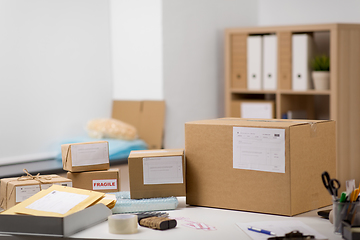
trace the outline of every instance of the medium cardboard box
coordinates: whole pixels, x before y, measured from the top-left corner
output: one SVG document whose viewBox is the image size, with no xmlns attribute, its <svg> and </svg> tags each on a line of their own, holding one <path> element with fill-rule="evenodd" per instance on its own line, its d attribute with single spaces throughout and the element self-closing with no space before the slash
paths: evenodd
<svg viewBox="0 0 360 240">
<path fill-rule="evenodd" d="M 78 172 L 68 172 L 67 177 L 73 181 L 73 187 L 78 188 L 97 191 L 106 193 L 109 192 L 120 192 L 120 174 L 119 169 L 111 169 L 107 170 L 100 171 Z"/>
<path fill-rule="evenodd" d="M 224 118 L 218 119 L 189 122 L 185 124 L 185 152 L 187 160 L 187 189 L 186 202 L 192 205 L 250 211 L 291 216 L 332 204 L 331 197 L 324 187 L 321 178 L 322 171 L 328 171 L 331 177 L 336 177 L 336 154 L 335 121 L 330 121 L 263 119 L 252 119 Z"/>
<path fill-rule="evenodd" d="M 113 101 L 112 114 L 112 118 L 117 119 L 132 125 L 137 129 L 140 139 L 144 140 L 147 144 L 149 149 L 158 149 L 162 148 L 163 137 L 163 133 L 165 117 L 165 101 Z"/>
<path fill-rule="evenodd" d="M 128 160 L 129 173 L 130 193 L 131 199 L 151 198 L 177 196 L 186 196 L 185 167 L 185 158 L 183 149 L 163 149 L 161 150 L 153 150 L 131 151 Z"/>
<path fill-rule="evenodd" d="M 95 142 L 89 142 L 79 143 L 65 144 L 61 145 L 63 169 L 72 172 L 94 171 L 97 170 L 105 170 L 109 169 L 109 146 L 107 141 L 97 141 Z"/>
<path fill-rule="evenodd" d="M 5 210 L 23 201 L 37 193 L 41 190 L 47 189 L 54 184 L 72 187 L 72 182 L 70 179 L 66 178 L 56 175 L 44 175 L 42 176 L 32 176 L 35 178 L 33 179 L 30 177 L 26 176 L 14 178 L 5 178 L 1 179 L 0 184 L 0 207 Z M 37 178 L 38 180 L 34 179 Z"/>
</svg>

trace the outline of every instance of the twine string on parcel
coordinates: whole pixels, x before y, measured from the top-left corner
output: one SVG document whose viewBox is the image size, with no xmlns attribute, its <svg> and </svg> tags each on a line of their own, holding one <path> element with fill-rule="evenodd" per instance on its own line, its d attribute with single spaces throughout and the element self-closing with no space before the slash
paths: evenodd
<svg viewBox="0 0 360 240">
<path fill-rule="evenodd" d="M 21 176 L 15 180 L 12 181 L 22 181 L 33 180 L 38 181 L 39 187 L 41 192 L 42 189 L 41 184 L 49 183 L 50 179 L 51 181 L 53 177 L 51 176 L 40 176 L 40 173 L 34 176 L 28 172 L 28 170 L 24 168 L 23 170 L 26 175 L 27 176 Z M 16 187 L 13 187 L 10 192 L 8 199 L 10 199 L 13 192 L 15 188 Z M 8 186 L 11 181 L 8 181 L 6 185 L 6 193 L 7 191 Z"/>
<path fill-rule="evenodd" d="M 52 180 L 52 176 L 40 176 L 40 173 L 38 173 L 38 174 L 34 176 L 28 172 L 28 170 L 24 168 L 23 171 L 27 174 L 26 176 L 22 176 L 17 179 L 17 181 L 18 181 L 35 180 L 39 182 L 39 184 L 44 183 L 48 183 L 48 181 Z M 41 186 L 40 187 L 41 189 Z"/>
</svg>

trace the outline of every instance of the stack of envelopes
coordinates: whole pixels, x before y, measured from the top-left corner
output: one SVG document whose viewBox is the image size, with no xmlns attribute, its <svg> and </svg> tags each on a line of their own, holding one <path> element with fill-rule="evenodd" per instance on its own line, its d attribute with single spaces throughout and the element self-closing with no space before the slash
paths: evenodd
<svg viewBox="0 0 360 240">
<path fill-rule="evenodd" d="M 54 185 L 47 189 L 39 192 L 31 197 L 1 213 L 2 214 L 22 214 L 38 216 L 43 216 L 64 217 L 99 203 L 102 203 L 110 208 L 114 206 L 116 202 L 115 197 L 107 196 L 103 193 L 99 192 L 68 187 L 56 185 Z"/>
</svg>

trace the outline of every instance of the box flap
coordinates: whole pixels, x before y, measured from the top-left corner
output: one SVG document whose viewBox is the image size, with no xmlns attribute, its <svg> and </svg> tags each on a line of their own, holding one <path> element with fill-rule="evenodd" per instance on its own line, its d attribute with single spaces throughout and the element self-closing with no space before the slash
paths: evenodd
<svg viewBox="0 0 360 240">
<path fill-rule="evenodd" d="M 138 134 L 140 139 L 144 140 L 148 145 L 148 149 L 158 149 L 162 148 L 163 134 L 165 114 L 165 101 L 113 101 L 112 114 L 112 118 L 117 119 L 132 125 L 137 128 Z"/>
<path fill-rule="evenodd" d="M 145 157 L 164 156 L 170 156 L 183 155 L 184 153 L 184 149 L 157 149 L 155 150 L 145 150 L 131 151 L 129 158 L 136 158 Z"/>
<path fill-rule="evenodd" d="M 249 127 L 264 127 L 285 128 L 298 125 L 311 124 L 330 121 L 332 120 L 306 120 L 302 119 L 298 120 L 290 119 L 256 119 L 234 118 L 220 118 L 218 119 L 202 120 L 198 121 L 188 122 L 185 124 L 192 124 L 215 125 L 235 125 Z"/>
</svg>

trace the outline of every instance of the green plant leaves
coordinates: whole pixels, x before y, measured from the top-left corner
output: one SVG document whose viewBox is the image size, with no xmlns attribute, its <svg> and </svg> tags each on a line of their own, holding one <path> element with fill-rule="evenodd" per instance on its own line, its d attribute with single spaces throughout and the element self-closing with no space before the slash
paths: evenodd
<svg viewBox="0 0 360 240">
<path fill-rule="evenodd" d="M 316 56 L 311 62 L 311 66 L 313 71 L 329 71 L 330 69 L 330 60 L 328 56 L 324 55 L 320 56 Z"/>
</svg>

